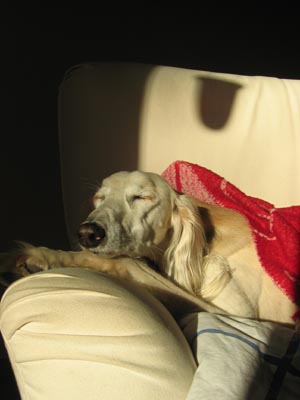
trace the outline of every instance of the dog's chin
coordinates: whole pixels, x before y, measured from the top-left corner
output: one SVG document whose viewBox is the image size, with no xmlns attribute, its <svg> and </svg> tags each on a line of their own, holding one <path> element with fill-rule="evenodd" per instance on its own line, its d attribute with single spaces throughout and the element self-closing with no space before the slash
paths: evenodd
<svg viewBox="0 0 300 400">
<path fill-rule="evenodd" d="M 100 257 L 109 258 L 129 257 L 132 258 L 139 258 L 144 255 L 142 249 L 130 244 L 131 245 L 125 246 L 118 244 L 120 243 L 112 244 L 106 244 L 108 243 L 102 244 L 94 247 L 85 247 L 79 244 L 80 250 L 84 251 L 88 251 Z"/>
<path fill-rule="evenodd" d="M 91 248 L 82 246 L 81 244 L 78 244 L 79 250 L 82 251 L 87 251 L 96 255 L 100 257 L 109 258 L 113 258 L 117 256 L 118 255 L 114 252 L 107 251 L 103 251 L 103 249 L 99 247 L 93 247 Z"/>
<path fill-rule="evenodd" d="M 86 250 L 91 252 L 92 253 L 96 256 L 106 258 L 111 258 L 109 259 L 116 258 L 129 257 L 135 259 L 140 260 L 144 262 L 151 268 L 156 271 L 160 271 L 160 269 L 157 263 L 153 260 L 147 256 L 142 256 L 135 253 L 129 253 L 120 252 L 120 253 L 104 251 L 103 250 L 96 247 L 97 248 L 92 248 L 88 249 L 81 246 L 80 246 L 82 250 Z"/>
</svg>

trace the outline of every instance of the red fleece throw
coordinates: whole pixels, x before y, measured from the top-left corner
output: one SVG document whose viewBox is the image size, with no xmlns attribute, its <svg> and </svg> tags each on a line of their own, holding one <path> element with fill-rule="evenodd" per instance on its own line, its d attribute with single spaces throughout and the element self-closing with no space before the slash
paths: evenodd
<svg viewBox="0 0 300 400">
<path fill-rule="evenodd" d="M 176 161 L 165 170 L 162 175 L 174 189 L 192 196 L 204 202 L 236 210 L 247 217 L 252 231 L 258 255 L 262 265 L 275 282 L 294 304 L 299 305 L 300 245 L 300 206 L 293 206 L 285 208 L 275 208 L 272 204 L 260 199 L 248 196 L 221 177 L 208 169 L 184 161 Z"/>
</svg>

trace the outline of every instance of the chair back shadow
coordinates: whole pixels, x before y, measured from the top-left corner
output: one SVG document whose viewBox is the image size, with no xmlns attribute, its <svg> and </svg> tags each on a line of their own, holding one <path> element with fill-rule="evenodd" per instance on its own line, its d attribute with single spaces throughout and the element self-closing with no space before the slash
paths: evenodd
<svg viewBox="0 0 300 400">
<path fill-rule="evenodd" d="M 235 83 L 219 79 L 204 77 L 197 78 L 201 87 L 199 91 L 199 115 L 201 122 L 214 131 L 222 130 L 226 124 L 234 107 L 234 103 L 237 92 L 242 86 Z"/>
</svg>

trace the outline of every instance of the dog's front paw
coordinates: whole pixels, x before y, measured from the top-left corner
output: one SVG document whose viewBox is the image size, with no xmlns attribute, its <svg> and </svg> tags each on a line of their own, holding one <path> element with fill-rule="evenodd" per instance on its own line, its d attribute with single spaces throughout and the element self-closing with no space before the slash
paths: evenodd
<svg viewBox="0 0 300 400">
<path fill-rule="evenodd" d="M 31 274 L 37 272 L 48 269 L 48 266 L 44 259 L 40 253 L 39 248 L 23 243 L 19 243 L 18 247 L 6 253 L 0 253 L 0 283 L 5 286 L 7 286 L 14 281 L 20 278 Z"/>
<path fill-rule="evenodd" d="M 23 276 L 44 270 L 48 269 L 47 266 L 43 265 L 42 259 L 37 258 L 33 256 L 21 254 L 17 259 L 16 262 L 16 270 L 19 271 L 22 276 Z"/>
</svg>

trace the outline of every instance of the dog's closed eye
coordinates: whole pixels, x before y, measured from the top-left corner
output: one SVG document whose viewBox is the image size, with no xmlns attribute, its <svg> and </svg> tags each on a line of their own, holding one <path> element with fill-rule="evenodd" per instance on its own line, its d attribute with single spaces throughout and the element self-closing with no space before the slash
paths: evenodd
<svg viewBox="0 0 300 400">
<path fill-rule="evenodd" d="M 94 197 L 94 201 L 100 200 L 101 201 L 105 199 L 105 196 L 103 195 L 95 195 Z"/>
<path fill-rule="evenodd" d="M 137 195 L 133 195 L 131 199 L 132 201 L 147 200 L 152 201 L 156 198 L 153 195 L 141 194 Z"/>
<path fill-rule="evenodd" d="M 105 196 L 104 195 L 96 194 L 93 198 L 93 204 L 96 209 L 100 204 L 101 202 L 105 200 Z"/>
</svg>

